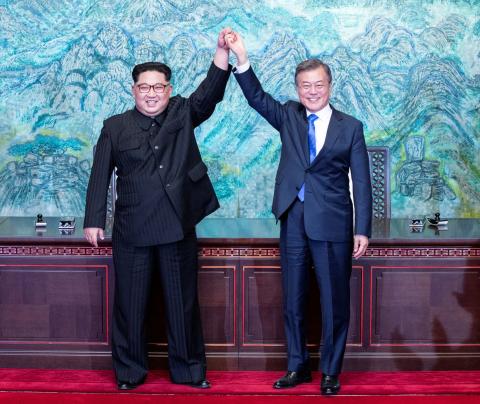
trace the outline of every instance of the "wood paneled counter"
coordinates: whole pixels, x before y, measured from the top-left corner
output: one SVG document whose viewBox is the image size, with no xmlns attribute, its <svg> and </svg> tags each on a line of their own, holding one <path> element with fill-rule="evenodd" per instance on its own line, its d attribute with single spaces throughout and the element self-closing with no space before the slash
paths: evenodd
<svg viewBox="0 0 480 404">
<path fill-rule="evenodd" d="M 405 219 L 385 219 L 374 221 L 374 233 L 366 256 L 354 262 L 351 283 L 351 322 L 344 370 L 474 369 L 480 367 L 480 219 L 449 219 L 448 230 L 438 231 L 429 227 L 418 233 L 412 233 Z M 0 222 L 0 367 L 110 368 L 110 322 L 114 280 L 109 225 L 104 240 L 98 248 L 90 247 L 82 236 L 82 219 L 77 218 L 77 227 L 71 235 L 59 234 L 57 218 L 48 218 L 46 231 L 36 231 L 33 217 L 1 217 Z M 198 226 L 200 266 L 199 287 L 202 317 L 210 369 L 284 369 L 286 360 L 282 312 L 281 273 L 278 240 L 279 228 L 272 219 L 207 219 Z M 153 288 L 148 325 L 151 367 L 166 367 L 166 340 L 163 323 L 161 287 L 157 282 Z M 317 288 L 312 281 L 309 310 L 309 344 L 314 368 L 318 362 L 321 324 Z"/>
</svg>

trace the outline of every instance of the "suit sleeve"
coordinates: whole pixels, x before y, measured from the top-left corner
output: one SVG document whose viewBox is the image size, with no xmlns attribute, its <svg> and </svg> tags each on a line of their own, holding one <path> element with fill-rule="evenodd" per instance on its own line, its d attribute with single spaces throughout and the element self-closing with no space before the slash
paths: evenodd
<svg viewBox="0 0 480 404">
<path fill-rule="evenodd" d="M 107 201 L 108 190 L 114 166 L 112 154 L 112 148 L 110 136 L 104 125 L 97 143 L 95 152 L 94 159 L 87 190 L 85 215 L 84 222 L 84 228 L 91 227 L 104 228 L 106 219 Z"/>
<path fill-rule="evenodd" d="M 219 68 L 213 63 L 212 63 L 208 71 L 206 78 L 201 82 L 199 86 L 188 98 L 190 106 L 194 127 L 198 126 L 210 117 L 214 111 L 217 103 L 222 101 L 228 80 L 232 68 L 230 64 L 227 71 Z"/>
<path fill-rule="evenodd" d="M 282 104 L 276 100 L 268 93 L 264 91 L 251 66 L 248 70 L 243 73 L 239 73 L 234 75 L 241 88 L 244 95 L 249 105 L 253 108 L 263 117 L 276 129 L 279 131 L 283 120 L 284 109 Z"/>
<path fill-rule="evenodd" d="M 351 161 L 351 171 L 354 203 L 355 207 L 355 234 L 371 237 L 372 217 L 372 191 L 369 164 L 369 159 L 363 132 L 363 125 L 359 122 L 355 129 L 350 159 Z"/>
</svg>

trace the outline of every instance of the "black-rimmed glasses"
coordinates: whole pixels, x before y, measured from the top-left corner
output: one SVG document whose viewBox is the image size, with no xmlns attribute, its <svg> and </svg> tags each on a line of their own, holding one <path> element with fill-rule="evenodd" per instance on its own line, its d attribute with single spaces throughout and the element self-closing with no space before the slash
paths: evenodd
<svg viewBox="0 0 480 404">
<path fill-rule="evenodd" d="M 143 84 L 138 84 L 137 87 L 140 93 L 146 93 L 150 92 L 151 87 L 155 93 L 160 94 L 164 93 L 166 90 L 170 85 L 171 84 L 163 84 L 159 83 L 152 85 L 150 85 L 145 83 Z"/>
</svg>

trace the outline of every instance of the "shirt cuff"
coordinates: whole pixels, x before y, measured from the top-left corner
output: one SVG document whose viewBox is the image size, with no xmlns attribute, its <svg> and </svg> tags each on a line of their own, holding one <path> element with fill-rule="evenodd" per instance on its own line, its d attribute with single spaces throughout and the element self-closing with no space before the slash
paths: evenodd
<svg viewBox="0 0 480 404">
<path fill-rule="evenodd" d="M 240 74 L 246 72 L 250 67 L 250 62 L 247 60 L 244 64 L 236 66 L 234 70 L 235 75 L 236 74 Z"/>
</svg>

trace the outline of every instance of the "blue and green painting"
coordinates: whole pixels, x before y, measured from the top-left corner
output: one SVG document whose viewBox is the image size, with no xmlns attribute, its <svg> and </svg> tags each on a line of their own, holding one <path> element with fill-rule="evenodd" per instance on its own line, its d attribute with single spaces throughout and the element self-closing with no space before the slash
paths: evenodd
<svg viewBox="0 0 480 404">
<path fill-rule="evenodd" d="M 174 93 L 188 96 L 205 76 L 212 59 L 218 32 L 227 25 L 241 33 L 248 48 L 251 62 L 265 89 L 282 102 L 296 97 L 293 77 L 295 66 L 306 58 L 317 57 L 330 64 L 333 72 L 332 105 L 363 120 L 368 146 L 386 146 L 390 149 L 391 213 L 393 217 L 408 217 L 440 211 L 444 217 L 480 217 L 480 0 L 298 0 L 101 0 L 2 0 L 0 9 L 0 215 L 31 216 L 41 212 L 45 215 L 83 215 L 86 189 L 92 161 L 92 151 L 105 118 L 132 108 L 131 69 L 137 63 L 153 60 L 163 61 L 173 68 Z M 230 78 L 224 99 L 211 118 L 195 131 L 199 145 L 222 206 L 213 216 L 235 218 L 269 217 L 275 174 L 281 146 L 278 135 L 244 100 L 235 80 Z"/>
</svg>

